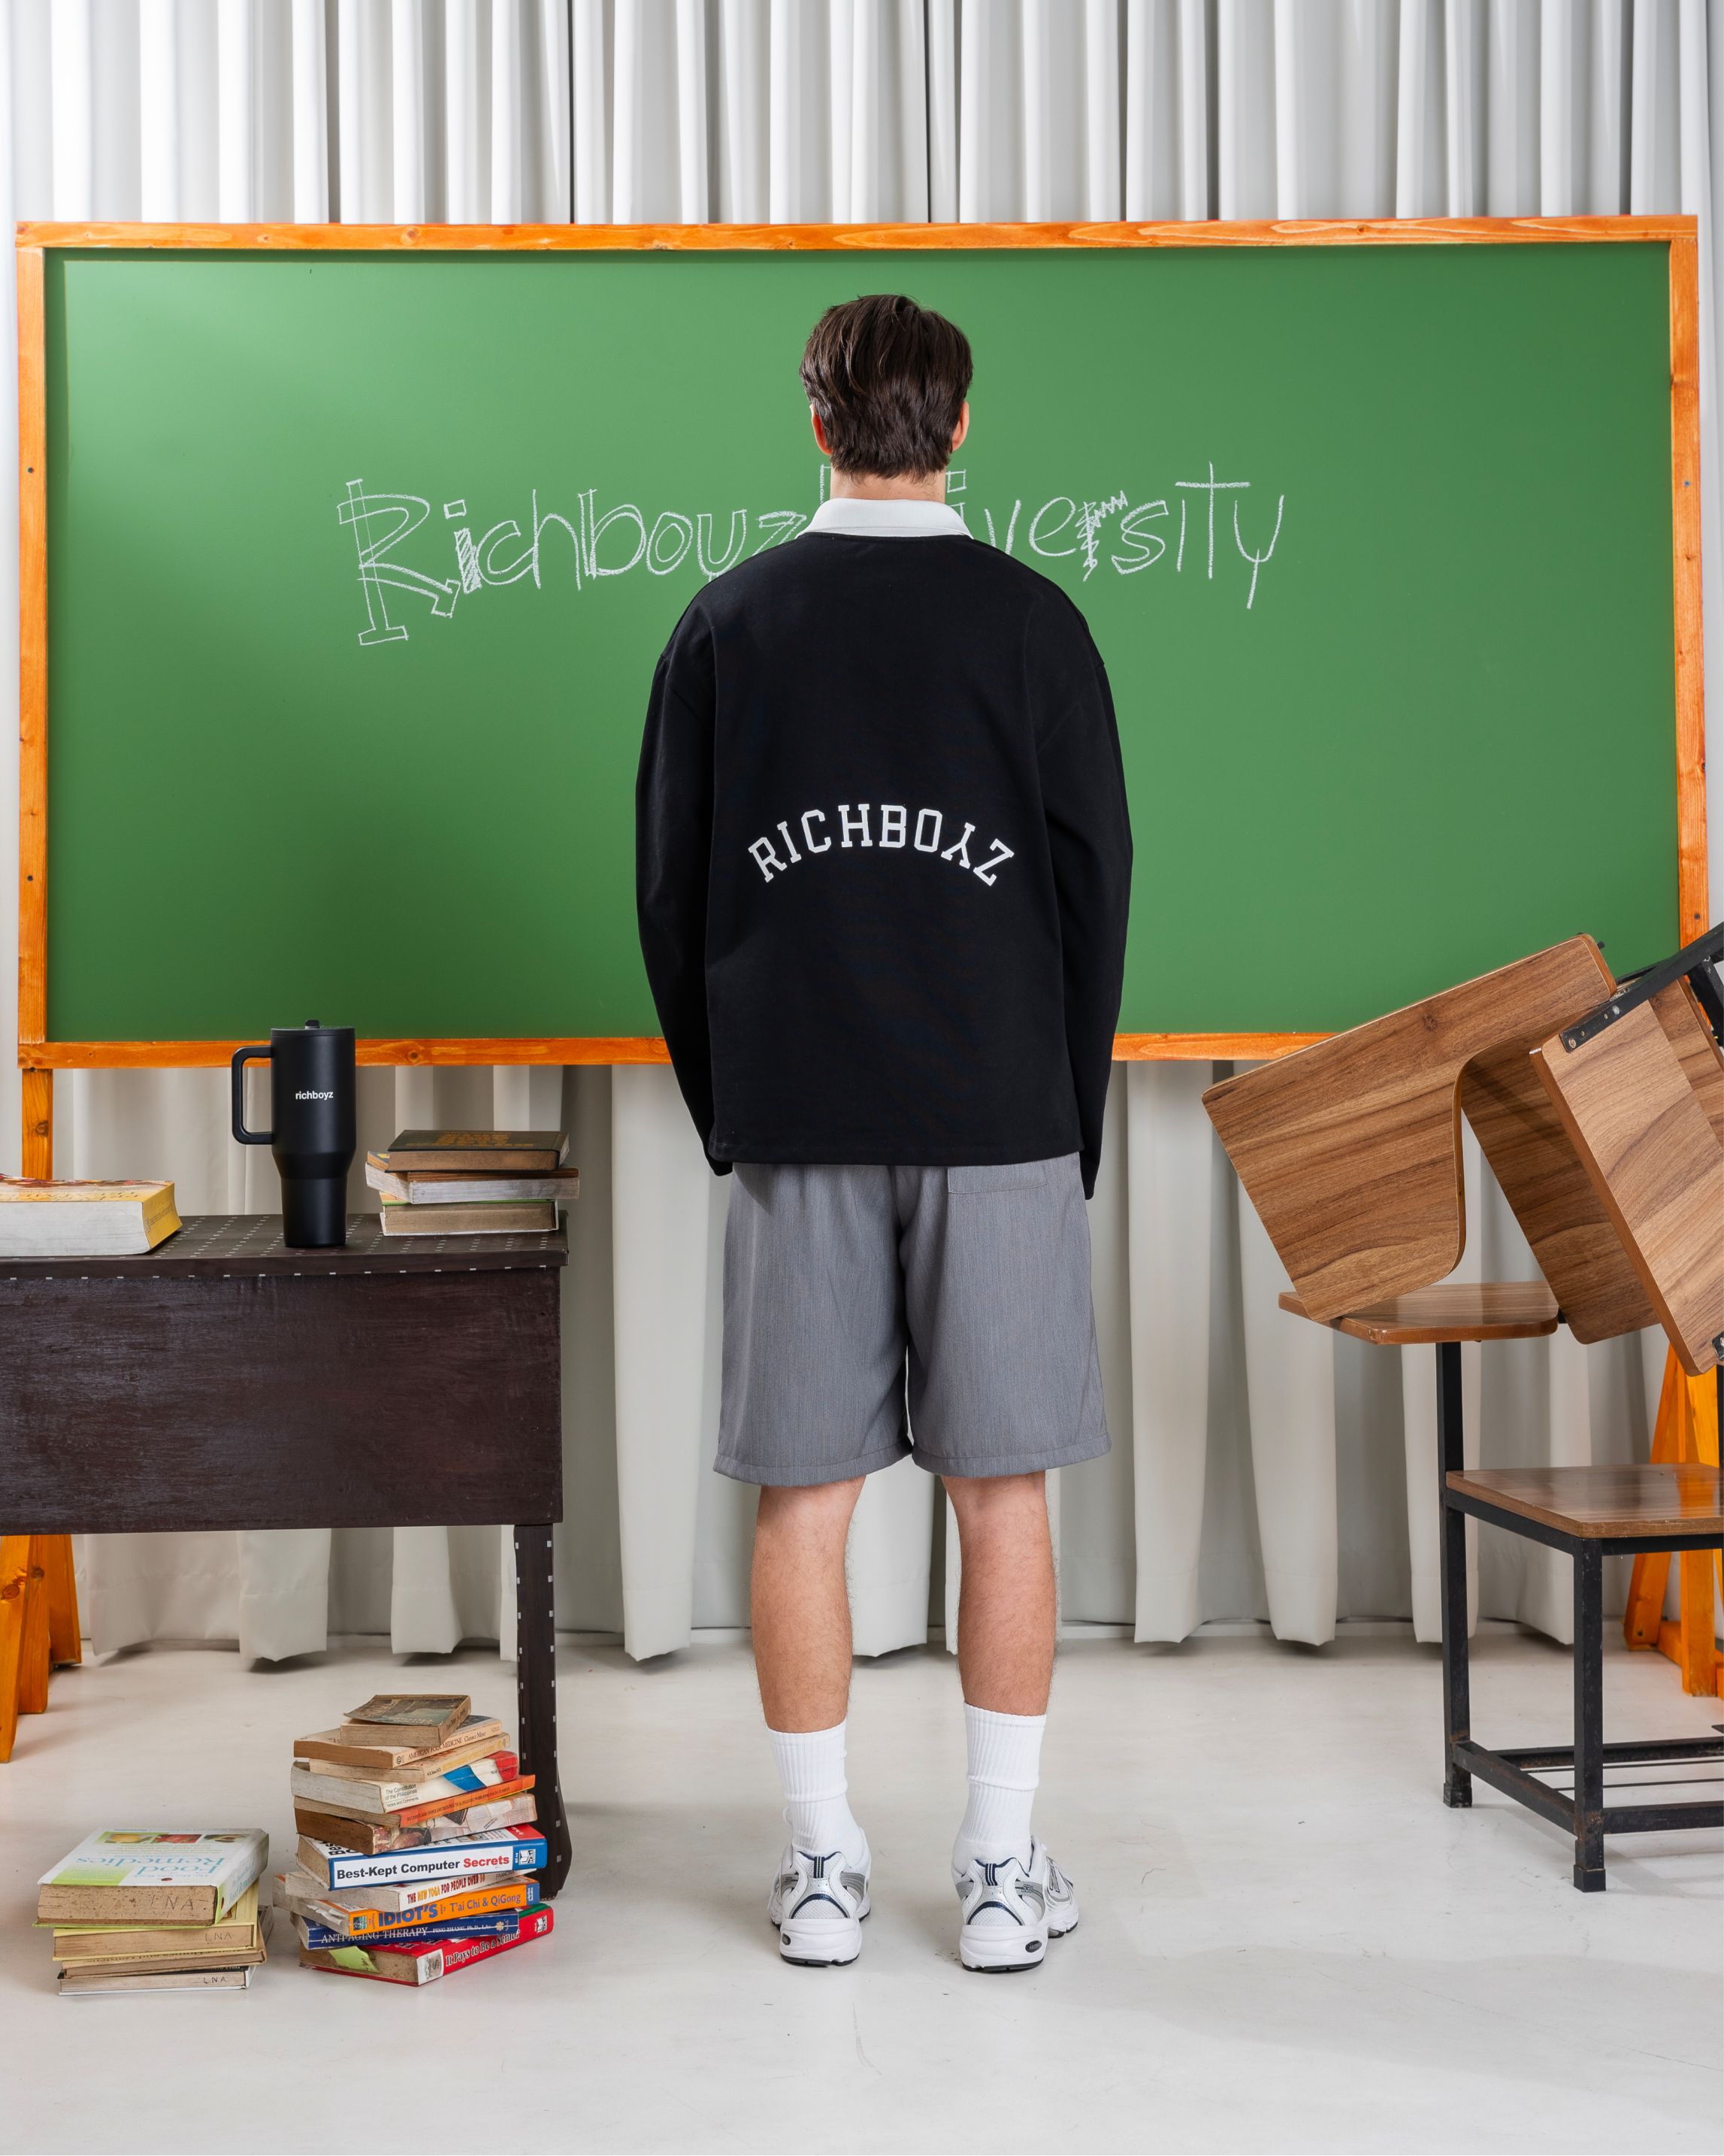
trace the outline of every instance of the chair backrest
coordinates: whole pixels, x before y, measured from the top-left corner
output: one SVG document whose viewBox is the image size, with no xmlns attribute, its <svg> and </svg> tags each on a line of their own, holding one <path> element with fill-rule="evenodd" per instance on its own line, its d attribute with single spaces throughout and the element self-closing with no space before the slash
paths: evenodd
<svg viewBox="0 0 1724 2156">
<path fill-rule="evenodd" d="M 1513 1040 L 1472 1060 L 1460 1075 L 1460 1106 L 1575 1337 L 1588 1343 L 1656 1325 L 1660 1317 L 1542 1079 L 1537 1062 L 1524 1040 Z"/>
<path fill-rule="evenodd" d="M 1492 1143 L 1517 1185 L 1516 1145 L 1547 1151 L 1556 1127 L 1546 1105 L 1528 1118 L 1526 1086 L 1511 1073 L 1547 1034 L 1584 1016 L 1615 986 L 1594 940 L 1582 936 L 1213 1086 L 1203 1096 L 1204 1106 L 1310 1317 L 1321 1321 L 1442 1280 L 1460 1260 L 1465 1237 L 1459 1122 L 1464 1074 L 1477 1061 L 1482 1074 L 1475 1090 Z M 1571 1157 L 1570 1199 L 1609 1227 Z"/>
<path fill-rule="evenodd" d="M 1724 1060 L 1686 980 L 1678 979 L 1571 1048 L 1557 1032 L 1529 1059 L 1683 1368 L 1696 1377 L 1717 1366 L 1724 1345 Z"/>
</svg>

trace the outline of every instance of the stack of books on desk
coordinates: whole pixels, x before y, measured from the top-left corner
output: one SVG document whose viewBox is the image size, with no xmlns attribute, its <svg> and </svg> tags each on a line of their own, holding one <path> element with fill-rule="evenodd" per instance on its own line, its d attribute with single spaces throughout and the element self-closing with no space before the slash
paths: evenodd
<svg viewBox="0 0 1724 2156">
<path fill-rule="evenodd" d="M 352 1711 L 343 1727 L 295 1740 L 291 1786 L 300 1837 L 294 1869 L 279 1877 L 277 1900 L 290 1914 L 305 1967 L 418 1986 L 550 1933 L 553 1912 L 537 1905 L 537 1883 L 527 1876 L 546 1863 L 546 1842 L 534 1825 L 533 1777 L 521 1774 L 500 1722 L 474 1713 L 464 1695 L 382 1694 Z"/>
<path fill-rule="evenodd" d="M 256 1829 L 195 1831 L 105 1830 L 89 1835 L 38 1882 L 38 1925 L 52 1929 L 60 1993 L 69 1997 L 167 1989 L 242 1989 L 249 1984 L 251 1969 L 263 1963 L 269 1911 L 259 1908 L 259 1882 L 268 1861 L 268 1836 Z"/>
<path fill-rule="evenodd" d="M 0 1256 L 125 1256 L 146 1254 L 181 1229 L 172 1181 L 122 1182 L 0 1177 Z"/>
<path fill-rule="evenodd" d="M 410 1130 L 400 1132 L 387 1152 L 367 1154 L 367 1181 L 380 1193 L 382 1230 L 390 1235 L 552 1232 L 557 1225 L 556 1205 L 578 1197 L 578 1171 L 567 1165 L 569 1142 L 567 1132 Z"/>
</svg>

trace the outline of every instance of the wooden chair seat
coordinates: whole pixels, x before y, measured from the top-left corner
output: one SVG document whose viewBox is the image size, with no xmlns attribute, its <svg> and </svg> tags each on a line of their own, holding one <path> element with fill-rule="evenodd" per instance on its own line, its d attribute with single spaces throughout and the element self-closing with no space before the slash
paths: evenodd
<svg viewBox="0 0 1724 2156">
<path fill-rule="evenodd" d="M 1449 1489 L 1588 1541 L 1661 1534 L 1724 1534 L 1724 1501 L 1719 1467 L 1697 1464 L 1631 1466 L 1591 1466 L 1516 1469 L 1475 1469 L 1447 1474 Z"/>
<path fill-rule="evenodd" d="M 1375 1345 L 1403 1345 L 1535 1337 L 1553 1334 L 1561 1319 L 1557 1302 L 1546 1282 L 1540 1281 L 1481 1283 L 1444 1283 L 1414 1291 L 1316 1322 Z M 1298 1317 L 1311 1317 L 1297 1292 L 1283 1292 L 1279 1298 L 1280 1307 Z"/>
</svg>

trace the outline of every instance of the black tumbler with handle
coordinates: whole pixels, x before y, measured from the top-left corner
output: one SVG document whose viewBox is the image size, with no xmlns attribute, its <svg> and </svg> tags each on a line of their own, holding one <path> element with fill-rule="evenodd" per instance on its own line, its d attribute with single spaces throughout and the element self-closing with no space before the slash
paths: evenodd
<svg viewBox="0 0 1724 2156">
<path fill-rule="evenodd" d="M 325 1028 L 314 1019 L 300 1029 L 272 1029 L 269 1045 L 243 1046 L 231 1057 L 233 1135 L 242 1143 L 270 1145 L 282 1181 L 284 1240 L 289 1246 L 305 1249 L 337 1248 L 345 1244 L 346 1176 L 356 1151 L 355 1036 L 351 1028 Z M 260 1134 L 245 1127 L 244 1100 L 244 1066 L 249 1060 L 264 1060 L 271 1063 L 272 1128 Z"/>
</svg>

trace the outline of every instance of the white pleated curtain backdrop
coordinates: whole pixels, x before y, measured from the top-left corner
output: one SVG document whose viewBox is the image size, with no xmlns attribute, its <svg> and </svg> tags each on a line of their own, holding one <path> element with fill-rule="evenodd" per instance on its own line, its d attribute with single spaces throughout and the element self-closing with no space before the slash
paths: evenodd
<svg viewBox="0 0 1724 2156">
<path fill-rule="evenodd" d="M 1724 30 L 1700 0 L 11 0 L 0 54 L 12 141 L 0 174 L 18 217 L 250 220 L 683 221 L 1290 218 L 1688 211 L 1702 218 L 1706 608 L 1718 616 L 1711 109 Z M 1344 1617 L 1411 1617 L 1420 1639 L 1437 1635 L 1432 1351 L 1373 1351 L 1280 1313 L 1283 1274 L 1199 1107 L 1210 1066 L 1138 1065 L 1116 1069 L 1091 1232 L 1112 1456 L 1055 1477 L 1064 1614 L 1175 1640 L 1208 1618 L 1266 1618 L 1281 1638 L 1322 1643 Z M 667 1070 L 498 1070 L 362 1071 L 361 1145 L 412 1123 L 569 1124 L 583 1177 L 565 1291 L 566 1516 L 557 1541 L 558 1623 L 621 1633 L 639 1657 L 675 1649 L 697 1628 L 745 1624 L 752 1493 L 715 1476 L 719 1260 L 728 1184 L 710 1178 Z M 227 1639 L 266 1659 L 321 1648 L 330 1631 L 387 1631 L 400 1651 L 511 1635 L 508 1549 L 495 1528 L 90 1538 L 82 1548 L 85 1608 L 99 1649 L 164 1636 Z M 61 1173 L 172 1176 L 185 1212 L 273 1209 L 272 1164 L 228 1137 L 224 1072 L 63 1074 L 55 1096 Z M 1567 1337 L 1465 1352 L 1470 1439 L 1496 1464 L 1644 1458 L 1662 1348 L 1652 1335 L 1587 1351 Z M 849 1563 L 859 1650 L 875 1654 L 925 1638 L 946 1543 L 931 1481 L 907 1462 L 869 1482 Z M 1486 1532 L 1476 1558 L 1480 1609 L 1568 1636 L 1566 1561 Z M 1469 1140 L 1469 1276 L 1526 1276 L 1531 1256 Z M 0 1157 L 17 1163 L 17 1081 L 0 1071 Z"/>
</svg>

